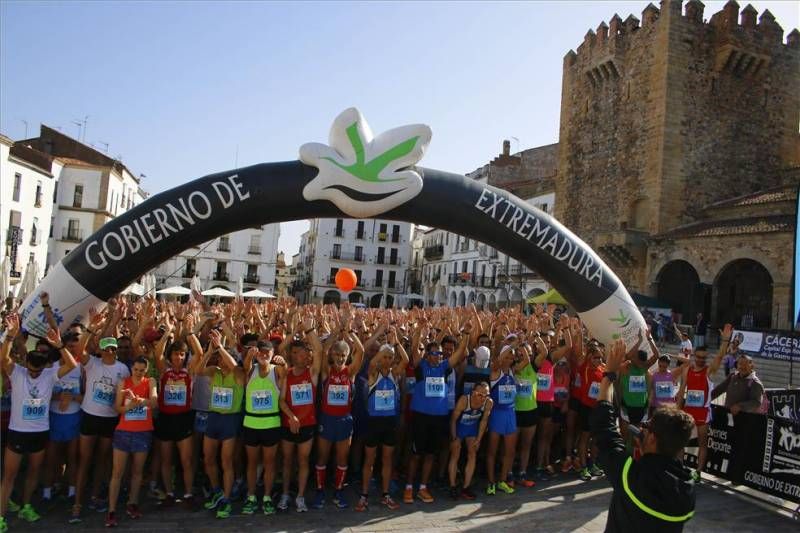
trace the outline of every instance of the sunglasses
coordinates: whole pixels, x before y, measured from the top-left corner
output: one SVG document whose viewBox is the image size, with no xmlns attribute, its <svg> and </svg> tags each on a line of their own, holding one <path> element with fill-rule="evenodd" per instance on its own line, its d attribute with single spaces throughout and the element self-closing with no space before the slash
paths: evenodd
<svg viewBox="0 0 800 533">
<path fill-rule="evenodd" d="M 428 352 L 428 354 L 426 355 L 439 356 L 443 355 L 443 352 L 439 351 L 431 351 L 433 352 Z"/>
<path fill-rule="evenodd" d="M 110 351 L 114 352 L 117 351 L 117 347 L 111 346 L 104 349 L 106 351 Z"/>
</svg>

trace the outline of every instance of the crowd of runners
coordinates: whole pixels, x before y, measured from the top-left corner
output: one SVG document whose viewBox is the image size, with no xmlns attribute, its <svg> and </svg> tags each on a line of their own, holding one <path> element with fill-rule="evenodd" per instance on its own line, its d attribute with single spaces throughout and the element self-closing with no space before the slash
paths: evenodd
<svg viewBox="0 0 800 533">
<path fill-rule="evenodd" d="M 142 488 L 163 507 L 184 506 L 188 512 L 209 512 L 221 520 L 235 513 L 269 515 L 292 508 L 299 512 L 331 506 L 363 512 L 376 503 L 393 510 L 403 505 L 434 502 L 434 485 L 444 488 L 454 500 L 492 497 L 532 489 L 536 483 L 573 472 L 584 481 L 604 474 L 591 438 L 589 416 L 596 405 L 605 370 L 606 349 L 579 320 L 554 306 L 486 311 L 474 308 L 357 309 L 349 305 L 299 305 L 291 298 L 260 304 L 241 301 L 211 304 L 195 293 L 186 303 L 116 297 L 81 323 L 57 325 L 45 294 L 41 297 L 52 329 L 44 339 L 22 332 L 18 315 L 7 311 L 2 322 L 2 442 L 5 449 L 0 504 L 0 531 L 7 531 L 10 512 L 30 523 L 40 518 L 32 502 L 62 500 L 70 523 L 79 523 L 88 510 L 105 513 L 105 526 L 114 527 L 123 516 L 139 519 Z M 628 426 L 640 426 L 658 405 L 676 404 L 693 417 L 700 438 L 699 471 L 704 468 L 713 376 L 727 353 L 732 330 L 728 324 L 721 333 L 722 345 L 715 356 L 702 345 L 675 355 L 662 354 L 647 330 L 629 347 L 615 384 L 619 425 L 631 448 L 635 440 Z"/>
</svg>

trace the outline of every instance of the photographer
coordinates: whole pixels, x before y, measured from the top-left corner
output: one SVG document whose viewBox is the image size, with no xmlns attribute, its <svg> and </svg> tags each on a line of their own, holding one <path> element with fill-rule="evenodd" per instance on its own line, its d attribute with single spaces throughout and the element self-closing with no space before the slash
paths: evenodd
<svg viewBox="0 0 800 533">
<path fill-rule="evenodd" d="M 636 463 L 626 451 L 623 439 L 616 427 L 614 409 L 612 403 L 612 386 L 621 368 L 630 362 L 624 361 L 626 352 L 624 342 L 617 339 L 610 350 L 598 397 L 598 403 L 591 417 L 592 434 L 600 453 L 599 459 L 614 490 L 605 531 L 682 531 L 684 523 L 693 517 L 695 504 L 695 488 L 689 470 L 683 466 L 680 459 L 691 435 L 693 420 L 689 415 L 671 406 L 661 407 L 655 410 L 649 423 L 638 431 L 631 426 L 631 430 L 637 433 L 643 456 Z"/>
</svg>

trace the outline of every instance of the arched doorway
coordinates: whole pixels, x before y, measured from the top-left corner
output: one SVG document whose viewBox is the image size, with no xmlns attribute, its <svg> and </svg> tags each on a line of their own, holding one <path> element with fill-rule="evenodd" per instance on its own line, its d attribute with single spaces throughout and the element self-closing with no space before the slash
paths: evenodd
<svg viewBox="0 0 800 533">
<path fill-rule="evenodd" d="M 369 301 L 369 307 L 372 308 L 376 308 L 380 307 L 382 296 L 383 295 L 379 293 L 372 296 Z"/>
<path fill-rule="evenodd" d="M 341 296 L 339 292 L 334 290 L 327 290 L 323 296 L 323 304 L 334 304 L 338 306 L 341 300 Z"/>
<path fill-rule="evenodd" d="M 445 305 L 447 301 L 447 292 L 445 286 L 439 286 L 437 293 L 436 292 L 437 296 L 435 300 L 435 305 L 440 306 Z"/>
<path fill-rule="evenodd" d="M 496 310 L 497 304 L 496 297 L 493 293 L 489 295 L 488 300 L 488 309 L 492 311 Z"/>
<path fill-rule="evenodd" d="M 363 303 L 363 296 L 361 293 L 357 292 L 350 292 L 348 296 L 348 301 L 351 303 Z"/>
<path fill-rule="evenodd" d="M 486 306 L 487 302 L 485 293 L 479 293 L 477 297 L 476 303 L 476 307 L 481 310 L 483 310 Z"/>
<path fill-rule="evenodd" d="M 680 323 L 694 323 L 698 313 L 703 313 L 707 318 L 710 314 L 711 295 L 710 286 L 701 283 L 696 269 L 688 262 L 681 260 L 675 260 L 664 265 L 658 275 L 657 280 L 657 298 L 670 305 L 673 311 L 681 314 Z"/>
<path fill-rule="evenodd" d="M 725 266 L 717 276 L 714 286 L 715 302 L 713 323 L 718 324 L 730 323 L 737 327 L 744 329 L 755 328 L 771 328 L 772 309 L 773 279 L 768 270 L 760 263 L 751 259 L 738 259 Z"/>
<path fill-rule="evenodd" d="M 499 308 L 508 306 L 508 291 L 504 288 L 502 288 L 497 291 L 497 301 L 496 299 L 497 307 Z"/>
<path fill-rule="evenodd" d="M 522 291 L 518 288 L 513 288 L 510 294 L 510 305 L 515 307 L 522 303 L 523 298 L 522 297 Z"/>
<path fill-rule="evenodd" d="M 467 298 L 466 303 L 469 304 L 474 303 L 476 299 L 476 296 L 474 291 L 470 291 L 470 292 Z"/>
<path fill-rule="evenodd" d="M 457 296 L 455 291 L 452 291 L 450 295 L 448 306 L 451 307 L 456 307 L 457 303 Z"/>
<path fill-rule="evenodd" d="M 460 307 L 464 307 L 465 305 L 465 300 L 466 296 L 464 291 L 461 291 L 458 296 L 458 304 L 456 304 Z"/>
</svg>

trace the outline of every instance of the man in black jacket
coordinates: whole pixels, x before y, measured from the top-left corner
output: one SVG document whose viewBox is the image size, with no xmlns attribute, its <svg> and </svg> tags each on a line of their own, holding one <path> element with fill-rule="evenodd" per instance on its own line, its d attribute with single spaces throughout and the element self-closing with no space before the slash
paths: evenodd
<svg viewBox="0 0 800 533">
<path fill-rule="evenodd" d="M 695 487 L 688 469 L 682 465 L 683 449 L 688 443 L 694 424 L 692 417 L 675 407 L 665 406 L 655 410 L 652 417 L 641 429 L 640 442 L 643 455 L 639 460 L 633 461 L 616 426 L 616 417 L 612 403 L 612 385 L 620 368 L 631 361 L 625 361 L 626 348 L 623 341 L 619 340 L 612 345 L 598 398 L 599 402 L 592 414 L 591 427 L 594 440 L 599 450 L 599 459 L 614 490 L 605 531 L 614 532 L 629 532 L 682 531 L 684 524 L 694 515 L 695 501 Z"/>
</svg>

